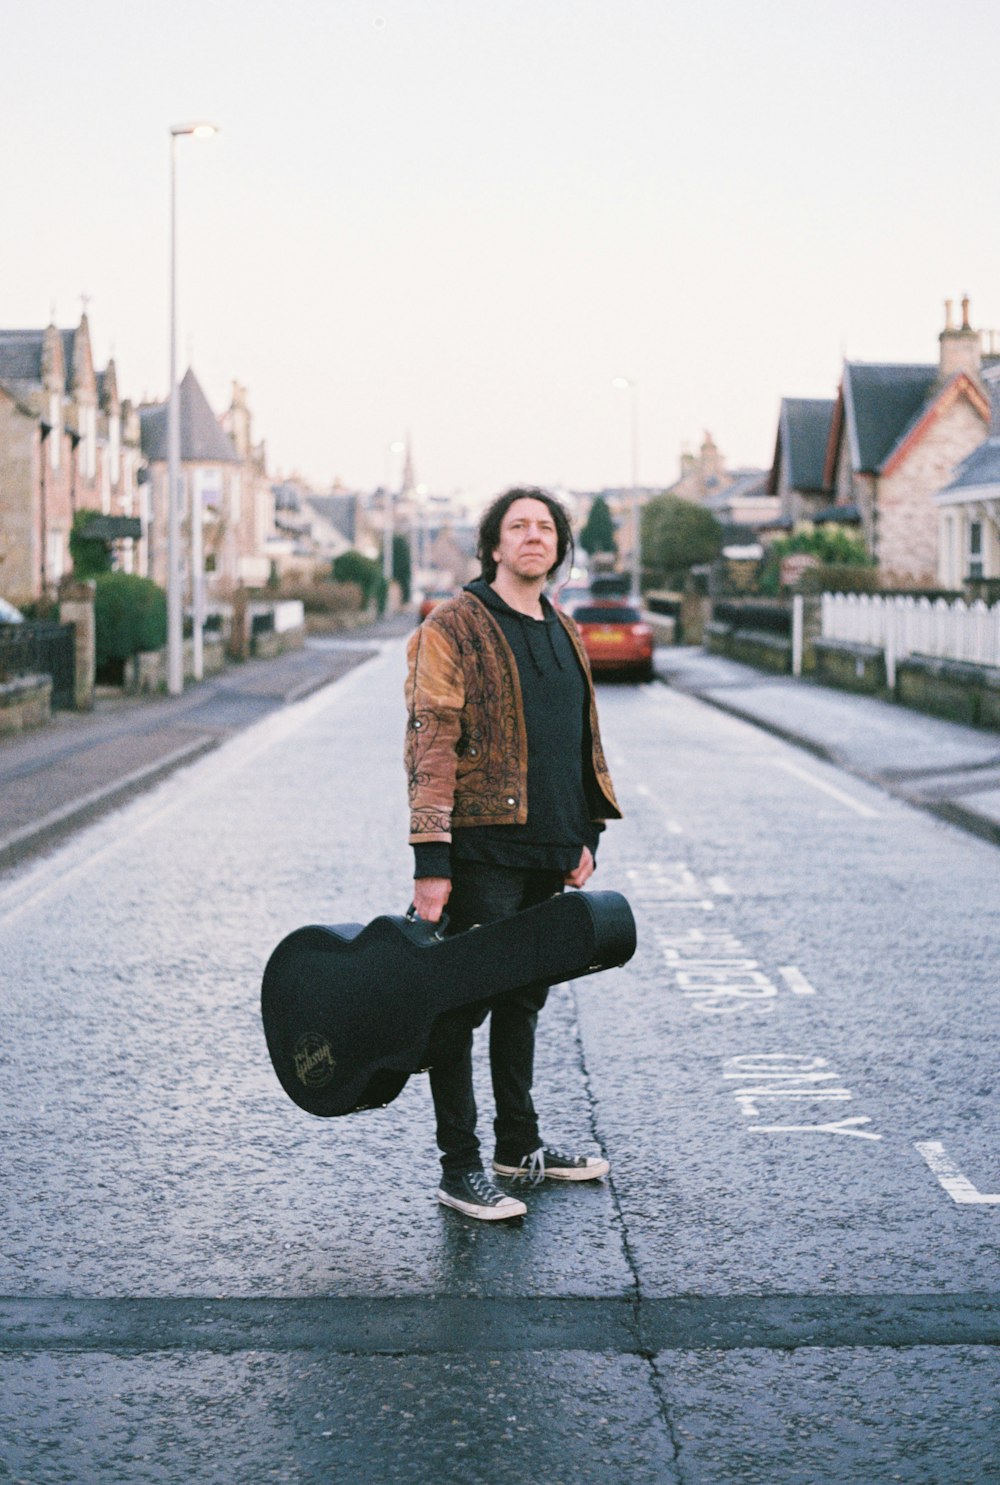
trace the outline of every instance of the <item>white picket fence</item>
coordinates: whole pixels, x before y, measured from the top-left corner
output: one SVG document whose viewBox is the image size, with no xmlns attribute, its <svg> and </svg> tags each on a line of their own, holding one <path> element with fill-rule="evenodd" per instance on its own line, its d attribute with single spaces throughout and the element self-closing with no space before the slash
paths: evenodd
<svg viewBox="0 0 1000 1485">
<path fill-rule="evenodd" d="M 960 600 L 952 602 L 914 597 L 824 593 L 821 608 L 823 637 L 873 646 L 885 651 L 888 683 L 894 686 L 896 662 L 912 654 L 959 660 L 992 667 L 1000 666 L 1000 604 L 990 608 L 982 600 L 969 605 Z"/>
</svg>

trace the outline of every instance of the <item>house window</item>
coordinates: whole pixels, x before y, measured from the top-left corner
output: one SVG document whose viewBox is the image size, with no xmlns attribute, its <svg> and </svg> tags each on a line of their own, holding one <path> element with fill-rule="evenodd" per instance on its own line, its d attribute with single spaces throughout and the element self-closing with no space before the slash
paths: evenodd
<svg viewBox="0 0 1000 1485">
<path fill-rule="evenodd" d="M 200 508 L 203 522 L 218 520 L 222 511 L 222 471 L 213 467 L 197 468 L 194 474 L 195 504 Z"/>
<path fill-rule="evenodd" d="M 51 393 L 49 400 L 49 421 L 52 430 L 49 436 L 49 446 L 50 466 L 54 471 L 59 469 L 61 461 L 62 427 L 61 418 L 61 401 L 59 393 Z"/>
<path fill-rule="evenodd" d="M 96 408 L 92 406 L 84 406 L 81 410 L 82 431 L 83 435 L 84 474 L 87 479 L 93 480 L 96 474 Z"/>
<path fill-rule="evenodd" d="M 46 537 L 46 576 L 49 583 L 58 583 L 65 573 L 65 551 L 64 534 L 59 531 L 49 531 Z"/>
<path fill-rule="evenodd" d="M 109 421 L 110 473 L 110 478 L 113 485 L 118 486 L 121 474 L 121 431 L 120 416 L 112 414 Z"/>
<path fill-rule="evenodd" d="M 983 559 L 983 527 L 981 521 L 970 521 L 968 528 L 968 580 L 981 580 L 984 576 Z"/>
</svg>

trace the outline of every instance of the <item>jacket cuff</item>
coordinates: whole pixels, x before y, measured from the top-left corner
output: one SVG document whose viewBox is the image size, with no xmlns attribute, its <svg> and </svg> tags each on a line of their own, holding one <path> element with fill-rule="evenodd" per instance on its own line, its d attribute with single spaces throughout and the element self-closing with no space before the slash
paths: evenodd
<svg viewBox="0 0 1000 1485">
<path fill-rule="evenodd" d="M 451 878 L 450 843 L 446 841 L 415 843 L 413 847 L 415 865 L 414 870 L 414 878 Z"/>
</svg>

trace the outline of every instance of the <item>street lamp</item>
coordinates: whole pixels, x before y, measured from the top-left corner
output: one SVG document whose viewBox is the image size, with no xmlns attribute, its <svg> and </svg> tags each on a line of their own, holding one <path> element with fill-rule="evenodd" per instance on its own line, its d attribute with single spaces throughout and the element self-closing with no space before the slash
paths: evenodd
<svg viewBox="0 0 1000 1485">
<path fill-rule="evenodd" d="M 638 603 L 641 598 L 641 555 L 640 514 L 638 480 L 638 386 L 634 380 L 623 376 L 615 376 L 611 383 L 614 389 L 629 392 L 631 409 L 630 428 L 631 462 L 631 515 L 632 533 L 631 556 L 631 594 L 633 602 Z"/>
<path fill-rule="evenodd" d="M 387 445 L 386 474 L 384 508 L 383 556 L 383 574 L 387 585 L 392 582 L 393 570 L 393 540 L 394 532 L 393 499 L 391 491 L 393 456 L 405 452 L 405 443 L 399 440 L 393 440 Z"/>
<path fill-rule="evenodd" d="M 168 524 L 167 649 L 168 691 L 175 696 L 183 692 L 183 633 L 180 558 L 179 413 L 176 362 L 176 141 L 181 136 L 210 137 L 219 131 L 207 121 L 170 126 L 170 317 L 168 425 Z"/>
</svg>

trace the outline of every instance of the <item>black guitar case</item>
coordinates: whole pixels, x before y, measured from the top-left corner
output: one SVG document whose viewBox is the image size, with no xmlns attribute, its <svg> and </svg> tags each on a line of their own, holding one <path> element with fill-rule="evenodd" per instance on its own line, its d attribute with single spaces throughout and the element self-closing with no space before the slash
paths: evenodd
<svg viewBox="0 0 1000 1485">
<path fill-rule="evenodd" d="M 366 925 L 304 926 L 282 939 L 267 963 L 262 984 L 262 1018 L 269 1053 L 281 1085 L 292 1100 L 309 1113 L 326 1118 L 386 1105 L 398 1095 L 411 1074 L 423 1068 L 435 1018 L 450 1008 L 529 986 L 551 984 L 626 963 L 636 950 L 635 922 L 627 900 L 617 892 L 573 892 L 557 896 L 504 920 L 443 938 L 433 924 L 407 917 L 381 916 Z"/>
</svg>

